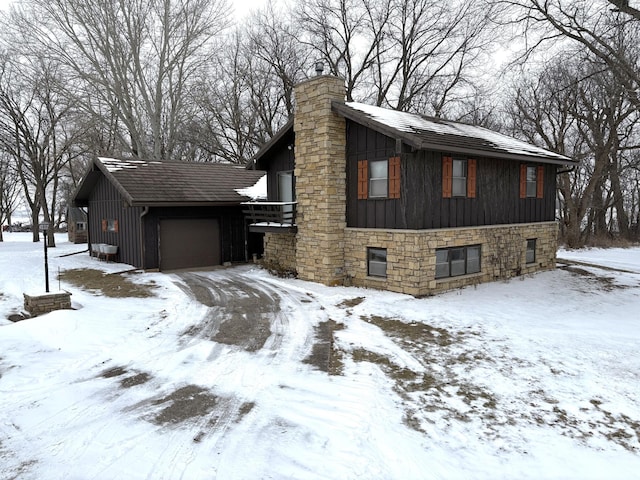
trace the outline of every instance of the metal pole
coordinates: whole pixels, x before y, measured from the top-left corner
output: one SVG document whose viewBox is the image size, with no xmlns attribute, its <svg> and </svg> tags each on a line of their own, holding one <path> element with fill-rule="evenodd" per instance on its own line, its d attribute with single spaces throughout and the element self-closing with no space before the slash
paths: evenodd
<svg viewBox="0 0 640 480">
<path fill-rule="evenodd" d="M 47 239 L 47 233 L 43 231 L 44 247 L 44 261 L 45 275 L 46 293 L 49 293 L 49 285 L 48 264 L 48 260 Z"/>
</svg>

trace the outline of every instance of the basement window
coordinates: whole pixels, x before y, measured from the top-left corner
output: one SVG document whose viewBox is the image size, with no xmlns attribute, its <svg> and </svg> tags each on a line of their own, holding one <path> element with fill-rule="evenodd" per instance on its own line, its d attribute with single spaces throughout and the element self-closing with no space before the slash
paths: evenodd
<svg viewBox="0 0 640 480">
<path fill-rule="evenodd" d="M 386 278 L 387 260 L 387 250 L 380 248 L 372 248 L 367 248 L 368 268 L 368 276 L 379 277 Z"/>
<path fill-rule="evenodd" d="M 527 241 L 526 254 L 526 262 L 527 264 L 531 264 L 536 262 L 536 239 L 528 239 Z"/>
<path fill-rule="evenodd" d="M 481 249 L 480 245 L 440 249 L 436 249 L 436 279 L 452 277 L 481 272 Z"/>
</svg>

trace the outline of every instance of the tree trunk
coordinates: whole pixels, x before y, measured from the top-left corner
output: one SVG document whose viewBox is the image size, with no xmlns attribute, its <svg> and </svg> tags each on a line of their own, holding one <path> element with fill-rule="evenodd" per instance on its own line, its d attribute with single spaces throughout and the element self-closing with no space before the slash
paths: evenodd
<svg viewBox="0 0 640 480">
<path fill-rule="evenodd" d="M 39 209 L 37 208 L 33 208 L 31 212 L 32 235 L 32 241 L 35 242 L 39 242 L 40 240 L 39 229 Z"/>
<path fill-rule="evenodd" d="M 613 206 L 615 207 L 618 230 L 622 238 L 629 239 L 629 218 L 625 210 L 622 190 L 620 182 L 619 167 L 618 163 L 615 159 L 612 166 L 610 176 L 609 175 L 613 196 Z"/>
</svg>

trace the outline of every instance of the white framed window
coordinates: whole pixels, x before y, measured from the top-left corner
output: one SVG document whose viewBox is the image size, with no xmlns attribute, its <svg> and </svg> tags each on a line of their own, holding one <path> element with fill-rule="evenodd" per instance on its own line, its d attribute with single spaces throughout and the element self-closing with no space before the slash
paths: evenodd
<svg viewBox="0 0 640 480">
<path fill-rule="evenodd" d="M 536 261 L 536 239 L 527 239 L 526 256 L 526 263 L 528 264 L 535 263 Z"/>
<path fill-rule="evenodd" d="M 528 198 L 533 197 L 534 199 L 537 195 L 537 168 L 534 166 L 526 166 L 526 197 Z"/>
<path fill-rule="evenodd" d="M 367 248 L 368 268 L 368 276 L 370 276 L 386 278 L 387 274 L 386 272 L 387 268 L 387 250 L 382 248 L 374 248 L 370 247 Z"/>
<path fill-rule="evenodd" d="M 386 198 L 388 195 L 388 160 L 381 160 L 377 161 L 369 161 L 369 198 Z"/>
<path fill-rule="evenodd" d="M 436 278 L 443 278 L 459 276 L 469 274 L 481 272 L 481 245 L 468 246 L 442 249 L 436 249 Z"/>
<path fill-rule="evenodd" d="M 467 159 L 458 159 L 454 158 L 452 164 L 452 196 L 457 197 L 465 197 L 467 194 Z"/>
<path fill-rule="evenodd" d="M 80 221 L 81 222 L 76 222 L 76 231 L 83 231 L 87 229 L 87 227 L 86 222 Z"/>
</svg>

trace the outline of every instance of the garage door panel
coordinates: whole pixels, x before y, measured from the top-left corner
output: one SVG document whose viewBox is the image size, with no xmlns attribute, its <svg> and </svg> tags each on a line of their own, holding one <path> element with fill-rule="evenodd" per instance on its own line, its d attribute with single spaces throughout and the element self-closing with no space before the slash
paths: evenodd
<svg viewBox="0 0 640 480">
<path fill-rule="evenodd" d="M 221 248 L 219 223 L 217 219 L 165 219 L 160 221 L 160 270 L 166 270 L 210 266 L 221 264 Z"/>
</svg>

